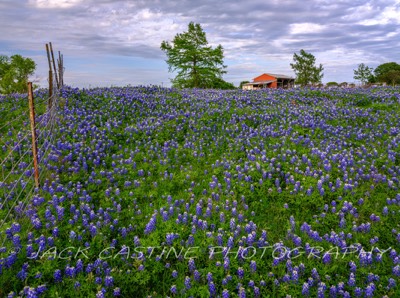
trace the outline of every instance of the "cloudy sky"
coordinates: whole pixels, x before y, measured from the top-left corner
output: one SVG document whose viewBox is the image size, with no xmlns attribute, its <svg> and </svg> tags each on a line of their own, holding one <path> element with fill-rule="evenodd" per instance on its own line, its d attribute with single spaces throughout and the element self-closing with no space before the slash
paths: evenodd
<svg viewBox="0 0 400 298">
<path fill-rule="evenodd" d="M 65 83 L 77 87 L 150 84 L 169 86 L 174 74 L 168 72 L 165 54 L 159 48 L 163 40 L 171 41 L 176 34 L 187 30 L 187 26 L 190 21 L 201 24 L 211 45 L 222 44 L 228 73 L 223 78 L 237 85 L 244 80 L 249 80 L 265 72 L 293 75 L 290 64 L 293 60 L 293 54 L 301 49 L 312 53 L 324 67 L 324 83 L 331 81 L 342 82 L 354 82 L 353 71 L 361 62 L 373 67 L 386 62 L 394 61 L 400 63 L 400 0 L 267 0 L 218 0 L 167 0 L 0 0 L 0 54 L 7 55 L 19 54 L 34 59 L 37 64 L 37 70 L 33 79 L 46 87 L 47 63 L 45 44 L 52 41 L 54 51 L 60 51 L 64 55 Z"/>
</svg>

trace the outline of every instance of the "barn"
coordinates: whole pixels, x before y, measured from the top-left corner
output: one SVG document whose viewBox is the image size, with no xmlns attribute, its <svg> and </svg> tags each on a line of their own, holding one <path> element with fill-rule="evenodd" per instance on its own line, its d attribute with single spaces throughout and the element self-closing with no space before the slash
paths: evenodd
<svg viewBox="0 0 400 298">
<path fill-rule="evenodd" d="M 285 89 L 294 87 L 294 83 L 295 79 L 289 76 L 278 74 L 265 73 L 253 79 L 253 82 L 250 82 L 242 85 L 242 89 L 245 90 L 254 90 L 266 88 L 285 88 Z"/>
</svg>

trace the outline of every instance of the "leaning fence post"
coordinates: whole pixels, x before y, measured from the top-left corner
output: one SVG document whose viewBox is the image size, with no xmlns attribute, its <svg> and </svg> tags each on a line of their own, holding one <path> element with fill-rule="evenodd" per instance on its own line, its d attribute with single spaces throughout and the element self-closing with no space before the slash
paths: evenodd
<svg viewBox="0 0 400 298">
<path fill-rule="evenodd" d="M 53 75 L 51 62 L 50 53 L 49 45 L 47 43 L 46 45 L 46 49 L 48 61 L 49 69 L 49 100 L 48 105 L 50 109 L 51 103 L 50 101 L 52 100 L 53 90 L 52 85 L 53 87 Z"/>
<path fill-rule="evenodd" d="M 37 143 L 36 129 L 35 116 L 35 111 L 33 94 L 32 87 L 32 83 L 28 81 L 28 97 L 29 101 L 30 117 L 31 128 L 32 140 L 33 166 L 34 164 L 34 175 L 35 183 L 36 187 L 39 187 L 39 173 L 38 164 Z"/>
<path fill-rule="evenodd" d="M 49 90 L 48 107 L 48 111 L 51 111 L 52 107 L 53 95 L 53 75 L 52 70 L 49 70 Z"/>
<path fill-rule="evenodd" d="M 51 42 L 49 42 L 51 57 L 52 57 L 52 61 L 54 70 L 55 78 L 58 90 L 60 87 L 58 77 L 58 73 L 56 68 L 56 64 L 55 63 L 53 50 Z"/>
</svg>

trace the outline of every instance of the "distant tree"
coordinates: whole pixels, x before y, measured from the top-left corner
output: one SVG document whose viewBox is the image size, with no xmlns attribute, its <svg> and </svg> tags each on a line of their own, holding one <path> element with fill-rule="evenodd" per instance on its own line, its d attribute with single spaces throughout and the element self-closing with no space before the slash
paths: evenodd
<svg viewBox="0 0 400 298">
<path fill-rule="evenodd" d="M 336 82 L 329 82 L 325 84 L 327 85 L 325 86 L 330 87 L 336 87 L 340 85 Z"/>
<path fill-rule="evenodd" d="M 241 83 L 240 81 L 239 89 L 242 89 L 243 85 L 249 83 L 249 81 L 242 81 Z"/>
<path fill-rule="evenodd" d="M 36 64 L 33 60 L 29 58 L 25 58 L 20 55 L 14 55 L 10 57 L 1 54 L 0 59 L 0 93 L 7 94 L 17 92 L 26 92 L 27 88 L 27 84 L 29 76 L 33 74 L 36 68 Z"/>
<path fill-rule="evenodd" d="M 169 66 L 169 72 L 178 71 L 177 75 L 172 81 L 173 87 L 186 88 L 208 88 L 214 84 L 213 81 L 217 79 L 221 79 L 222 74 L 227 72 L 223 70 L 227 67 L 223 63 L 223 49 L 220 44 L 214 49 L 209 45 L 205 33 L 200 25 L 190 22 L 188 26 L 188 31 L 176 35 L 173 40 L 172 44 L 167 41 L 162 41 L 160 49 L 166 53 L 167 57 L 166 61 Z"/>
<path fill-rule="evenodd" d="M 210 85 L 206 86 L 207 88 L 218 89 L 226 90 L 231 89 L 237 89 L 237 88 L 234 84 L 227 82 L 221 78 L 216 78 L 210 82 Z"/>
<path fill-rule="evenodd" d="M 372 73 L 371 75 L 368 79 L 368 82 L 369 84 L 373 84 L 377 82 L 376 78 Z"/>
<path fill-rule="evenodd" d="M 392 70 L 389 71 L 379 76 L 379 80 L 382 82 L 384 82 L 389 85 L 393 85 L 400 84 L 400 71 Z"/>
<path fill-rule="evenodd" d="M 0 78 L 2 77 L 7 70 L 9 65 L 9 61 L 10 59 L 9 57 L 4 55 L 0 55 Z"/>
<path fill-rule="evenodd" d="M 347 87 L 348 85 L 348 83 L 347 82 L 343 82 L 338 85 L 341 87 Z"/>
<path fill-rule="evenodd" d="M 375 69 L 374 74 L 375 72 L 376 81 L 380 82 L 384 82 L 391 85 L 398 84 L 400 83 L 398 77 L 400 73 L 400 65 L 395 62 L 388 62 L 390 63 L 385 63 L 380 65 Z"/>
<path fill-rule="evenodd" d="M 299 54 L 294 53 L 293 58 L 294 63 L 291 63 L 290 65 L 295 73 L 296 75 L 296 84 L 303 86 L 310 84 L 316 85 L 316 84 L 320 83 L 323 76 L 323 67 L 321 63 L 318 67 L 315 64 L 316 58 L 310 53 L 308 53 L 302 49 L 301 49 Z"/>
<path fill-rule="evenodd" d="M 389 71 L 393 70 L 400 71 L 400 65 L 395 62 L 388 62 L 390 63 L 386 63 L 382 64 L 375 68 L 374 73 L 376 77 L 378 77 Z"/>
<path fill-rule="evenodd" d="M 354 79 L 359 81 L 364 85 L 369 81 L 372 75 L 372 73 L 373 69 L 367 66 L 364 63 L 360 63 L 362 64 L 359 64 L 357 69 L 353 70 L 354 72 Z"/>
</svg>

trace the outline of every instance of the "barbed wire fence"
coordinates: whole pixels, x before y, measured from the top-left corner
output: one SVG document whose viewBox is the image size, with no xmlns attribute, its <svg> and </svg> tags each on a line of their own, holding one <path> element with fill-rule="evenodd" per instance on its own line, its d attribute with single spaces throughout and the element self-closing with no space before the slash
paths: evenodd
<svg viewBox="0 0 400 298">
<path fill-rule="evenodd" d="M 5 123 L 0 122 L 0 236 L 3 245 L 6 239 L 4 233 L 4 226 L 9 222 L 22 216 L 30 200 L 38 192 L 45 177 L 49 174 L 45 161 L 48 157 L 55 140 L 56 129 L 58 117 L 60 91 L 63 87 L 63 75 L 64 71 L 63 56 L 59 53 L 56 65 L 51 42 L 46 47 L 49 66 L 48 89 L 39 89 L 33 93 L 32 82 L 28 83 L 27 94 L 14 94 L 10 96 L 0 95 L 0 115 L 5 115 Z"/>
</svg>

